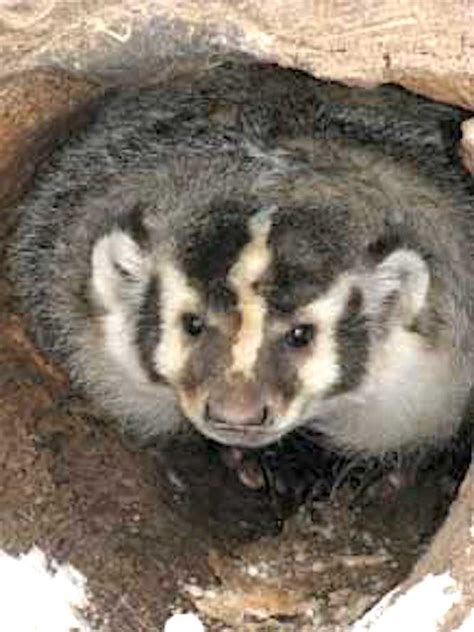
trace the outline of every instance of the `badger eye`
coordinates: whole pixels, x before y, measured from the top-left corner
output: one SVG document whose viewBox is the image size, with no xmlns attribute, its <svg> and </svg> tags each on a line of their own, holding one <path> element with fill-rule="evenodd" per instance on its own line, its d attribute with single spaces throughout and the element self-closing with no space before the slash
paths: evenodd
<svg viewBox="0 0 474 632">
<path fill-rule="evenodd" d="M 315 333 L 315 329 L 314 325 L 310 324 L 302 324 L 294 327 L 286 333 L 284 339 L 287 346 L 294 348 L 300 348 L 308 345 L 314 338 Z"/>
<path fill-rule="evenodd" d="M 187 313 L 182 316 L 182 322 L 185 332 L 191 336 L 196 337 L 200 335 L 204 331 L 205 325 L 204 319 L 196 314 L 191 313 Z"/>
</svg>

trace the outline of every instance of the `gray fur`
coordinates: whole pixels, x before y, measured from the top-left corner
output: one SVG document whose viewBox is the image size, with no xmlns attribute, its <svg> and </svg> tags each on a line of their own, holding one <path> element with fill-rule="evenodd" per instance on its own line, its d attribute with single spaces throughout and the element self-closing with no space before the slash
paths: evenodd
<svg viewBox="0 0 474 632">
<path fill-rule="evenodd" d="M 269 239 L 272 261 L 258 287 L 273 316 L 290 325 L 293 312 L 328 292 L 341 275 L 352 272 L 358 279 L 338 330 L 342 376 L 328 396 L 329 407 L 311 407 L 291 427 L 313 423 L 342 448 L 378 451 L 394 447 L 397 440 L 383 440 L 387 420 L 380 419 L 380 441 L 363 443 L 363 408 L 351 431 L 350 406 L 372 357 L 373 346 L 385 339 L 392 322 L 401 322 L 403 274 L 370 288 L 378 267 L 395 249 L 415 251 L 427 265 L 430 277 L 428 300 L 419 314 L 404 326 L 416 331 L 429 348 L 448 349 L 453 371 L 453 409 L 447 432 L 436 427 L 404 433 L 403 442 L 427 441 L 455 430 L 472 382 L 474 363 L 474 212 L 472 184 L 459 166 L 454 149 L 461 113 L 387 87 L 370 94 L 319 82 L 302 74 L 267 66 L 226 64 L 175 85 L 106 96 L 91 125 L 57 152 L 20 208 L 21 221 L 15 255 L 18 283 L 37 343 L 66 365 L 75 383 L 124 426 L 140 436 L 176 430 L 183 421 L 174 390 L 151 366 L 152 348 L 159 343 L 160 280 L 147 273 L 116 260 L 117 300 L 121 300 L 143 373 L 133 385 L 123 368 L 115 364 L 99 345 L 95 326 L 102 313 L 91 292 L 91 256 L 98 239 L 117 229 L 128 233 L 147 263 L 171 254 L 195 289 L 217 314 L 234 313 L 237 300 L 225 277 L 249 238 L 248 222 L 256 212 L 275 207 Z M 258 361 L 258 378 L 291 398 L 298 389 L 298 374 L 273 338 L 266 342 Z M 213 384 L 228 362 L 227 342 L 216 329 L 213 340 L 193 352 L 187 383 L 201 379 Z"/>
</svg>

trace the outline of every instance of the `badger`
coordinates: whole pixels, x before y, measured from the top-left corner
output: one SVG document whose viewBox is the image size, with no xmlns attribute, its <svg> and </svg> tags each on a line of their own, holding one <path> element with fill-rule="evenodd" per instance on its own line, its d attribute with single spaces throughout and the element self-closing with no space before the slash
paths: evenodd
<svg viewBox="0 0 474 632">
<path fill-rule="evenodd" d="M 374 454 L 437 443 L 457 432 L 468 401 L 474 374 L 474 198 L 472 180 L 462 169 L 455 150 L 463 112 L 387 86 L 371 91 L 347 88 L 268 64 L 226 62 L 169 82 L 107 91 L 88 127 L 64 143 L 37 178 L 35 188 L 19 206 L 20 223 L 13 254 L 16 281 L 31 332 L 39 346 L 65 366 L 74 385 L 126 431 L 144 440 L 180 431 L 188 425 L 222 445 L 249 448 L 270 445 L 297 428 L 312 429 L 341 451 Z"/>
</svg>

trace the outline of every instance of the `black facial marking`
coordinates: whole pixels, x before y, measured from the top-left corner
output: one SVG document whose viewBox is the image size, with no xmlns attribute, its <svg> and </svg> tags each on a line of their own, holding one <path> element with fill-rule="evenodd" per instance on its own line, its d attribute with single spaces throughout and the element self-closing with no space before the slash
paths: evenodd
<svg viewBox="0 0 474 632">
<path fill-rule="evenodd" d="M 235 302 L 235 298 L 228 287 L 223 293 L 224 281 L 231 267 L 235 262 L 240 252 L 250 238 L 247 225 L 253 206 L 230 200 L 215 200 L 207 211 L 202 221 L 198 217 L 195 224 L 190 227 L 188 235 L 183 235 L 181 248 L 178 254 L 180 261 L 187 276 L 197 281 L 202 287 L 206 295 L 214 298 L 219 294 L 219 301 Z"/>
<path fill-rule="evenodd" d="M 225 367 L 229 364 L 230 358 L 230 349 L 224 336 L 221 335 L 217 329 L 209 327 L 208 334 L 197 339 L 196 343 L 193 347 L 180 379 L 180 384 L 183 389 L 191 393 L 200 386 L 212 384 L 213 381 L 220 379 L 225 372 Z"/>
<path fill-rule="evenodd" d="M 271 267 L 270 274 L 266 277 L 272 277 L 263 280 L 260 284 L 260 291 L 268 302 L 270 309 L 285 314 L 290 314 L 296 310 L 300 305 L 306 304 L 314 300 L 318 293 L 318 277 L 300 266 L 282 261 L 275 261 Z"/>
<path fill-rule="evenodd" d="M 160 338 L 159 299 L 159 282 L 157 278 L 152 278 L 149 283 L 144 294 L 139 310 L 136 328 L 136 342 L 139 352 L 140 360 L 150 379 L 155 382 L 161 381 L 162 377 L 157 373 L 153 359 L 153 355 Z"/>
<path fill-rule="evenodd" d="M 341 371 L 339 382 L 330 390 L 329 396 L 333 396 L 355 388 L 360 384 L 365 373 L 369 355 L 369 332 L 367 320 L 362 312 L 363 302 L 362 290 L 354 286 L 351 291 L 344 313 L 338 323 L 335 334 L 337 346 L 338 360 Z"/>
<path fill-rule="evenodd" d="M 302 305 L 309 303 L 326 290 L 341 271 L 349 266 L 351 247 L 341 248 L 340 243 L 347 244 L 350 233 L 348 211 L 342 204 L 333 206 L 281 208 L 276 216 L 270 233 L 269 242 L 272 253 L 272 263 L 264 281 L 265 296 L 271 307 L 282 312 L 290 312 Z"/>
</svg>

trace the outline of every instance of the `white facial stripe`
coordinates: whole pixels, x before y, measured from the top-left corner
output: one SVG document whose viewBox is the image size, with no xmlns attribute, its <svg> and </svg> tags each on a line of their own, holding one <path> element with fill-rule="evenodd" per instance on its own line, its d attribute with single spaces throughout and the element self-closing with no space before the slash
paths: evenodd
<svg viewBox="0 0 474 632">
<path fill-rule="evenodd" d="M 105 345 L 109 353 L 135 382 L 140 383 L 148 383 L 149 380 L 140 362 L 137 352 L 137 348 L 134 342 L 135 332 L 131 329 L 133 320 L 125 309 L 121 309 L 117 309 L 106 314 L 102 319 L 103 330 L 105 339 Z"/>
<path fill-rule="evenodd" d="M 342 277 L 331 289 L 328 293 L 301 309 L 298 316 L 299 322 L 314 322 L 317 327 L 317 337 L 314 351 L 297 371 L 301 384 L 301 391 L 292 403 L 287 412 L 287 417 L 291 419 L 300 417 L 304 409 L 304 405 L 310 402 L 312 398 L 321 396 L 333 385 L 337 383 L 340 377 L 340 370 L 335 333 L 338 322 L 343 312 L 347 298 L 348 293 L 352 283 L 349 277 Z"/>
<path fill-rule="evenodd" d="M 160 342 L 155 352 L 154 358 L 158 373 L 171 381 L 175 380 L 179 375 L 187 361 L 190 351 L 185 342 L 181 326 L 182 313 L 199 311 L 200 307 L 199 297 L 196 291 L 188 284 L 186 276 L 170 261 L 163 261 L 158 267 L 160 280 L 161 332 Z"/>
<path fill-rule="evenodd" d="M 257 294 L 253 288 L 253 284 L 261 278 L 271 261 L 271 254 L 267 244 L 271 226 L 271 216 L 274 210 L 273 208 L 252 218 L 250 225 L 251 240 L 243 249 L 237 261 L 231 269 L 228 276 L 230 284 L 236 292 L 238 297 L 238 306 L 242 321 L 237 340 L 232 349 L 232 356 L 233 362 L 230 370 L 231 374 L 240 373 L 248 378 L 252 377 L 259 350 L 263 342 L 266 311 L 266 304 L 263 298 Z"/>
</svg>

